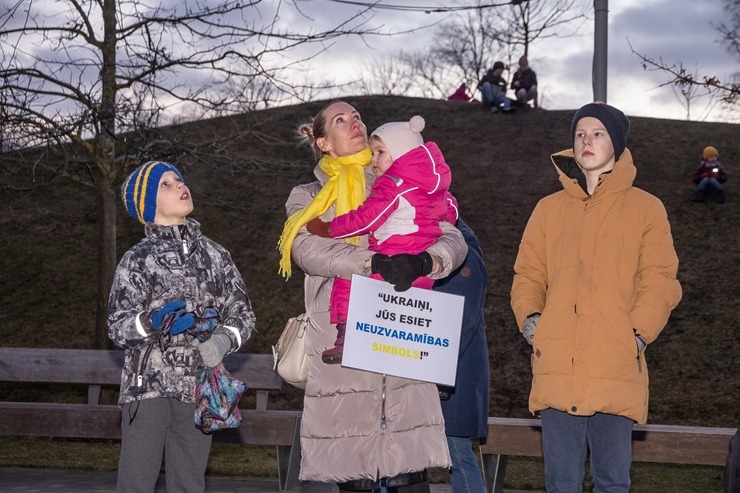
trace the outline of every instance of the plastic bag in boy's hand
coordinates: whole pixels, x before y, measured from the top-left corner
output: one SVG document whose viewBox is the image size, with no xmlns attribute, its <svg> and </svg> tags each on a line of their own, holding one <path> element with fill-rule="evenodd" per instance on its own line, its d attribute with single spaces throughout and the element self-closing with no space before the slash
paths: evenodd
<svg viewBox="0 0 740 493">
<path fill-rule="evenodd" d="M 247 389 L 247 385 L 233 377 L 225 368 L 221 362 L 214 367 L 205 367 L 198 376 L 195 393 L 195 409 L 194 422 L 196 427 L 206 434 L 220 429 L 240 427 L 242 423 L 242 417 L 238 405 L 240 398 Z"/>
<path fill-rule="evenodd" d="M 312 234 L 326 238 L 330 238 L 331 236 L 329 233 L 329 223 L 323 221 L 317 217 L 308 222 L 306 225 L 307 230 Z"/>
<path fill-rule="evenodd" d="M 424 251 L 419 254 L 401 254 L 390 256 L 379 254 L 375 254 L 371 259 L 371 272 L 380 274 L 384 280 L 394 285 L 394 289 L 399 292 L 408 290 L 411 286 L 414 280 L 420 277 L 425 276 L 432 272 L 433 262 L 431 256 L 428 252 Z"/>
</svg>

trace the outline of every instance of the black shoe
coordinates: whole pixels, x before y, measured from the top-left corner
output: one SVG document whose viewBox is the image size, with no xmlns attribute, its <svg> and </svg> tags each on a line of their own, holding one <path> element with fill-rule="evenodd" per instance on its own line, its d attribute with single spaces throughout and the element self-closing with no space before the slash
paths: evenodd
<svg viewBox="0 0 740 493">
<path fill-rule="evenodd" d="M 516 112 L 516 108 L 510 108 L 508 109 L 503 109 L 503 113 L 508 114 L 514 114 Z"/>
</svg>

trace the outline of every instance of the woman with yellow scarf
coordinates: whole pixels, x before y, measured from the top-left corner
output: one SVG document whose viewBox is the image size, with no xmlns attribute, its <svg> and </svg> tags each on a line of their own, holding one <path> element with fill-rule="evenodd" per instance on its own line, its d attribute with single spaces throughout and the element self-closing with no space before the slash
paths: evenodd
<svg viewBox="0 0 740 493">
<path fill-rule="evenodd" d="M 306 347 L 309 371 L 305 394 L 301 430 L 301 480 L 332 483 L 337 483 L 341 492 L 358 491 L 379 491 L 382 486 L 401 493 L 429 493 L 426 470 L 431 467 L 451 467 L 437 388 L 434 384 L 325 364 L 321 360 L 322 352 L 334 344 L 337 329 L 329 322 L 329 301 L 333 279 L 339 277 L 350 279 L 353 274 L 369 275 L 373 252 L 367 249 L 366 237 L 340 240 L 311 235 L 304 226 L 316 216 L 327 222 L 336 216 L 357 208 L 364 200 L 374 178 L 368 166 L 371 159 L 366 128 L 357 110 L 345 102 L 335 101 L 324 107 L 309 124 L 300 125 L 299 131 L 321 159 L 314 171 L 317 181 L 294 187 L 286 204 L 287 220 L 278 245 L 281 255 L 279 273 L 287 278 L 292 274 L 291 258 L 305 274 L 305 303 L 310 322 L 306 335 Z M 467 249 L 464 238 L 454 226 L 444 223 L 442 227 L 444 235 L 428 250 L 434 265 L 430 278 L 444 278 L 465 259 Z M 397 270 L 396 275 L 403 277 L 409 266 L 392 262 L 385 267 Z M 384 279 L 393 279 L 384 272 Z"/>
</svg>

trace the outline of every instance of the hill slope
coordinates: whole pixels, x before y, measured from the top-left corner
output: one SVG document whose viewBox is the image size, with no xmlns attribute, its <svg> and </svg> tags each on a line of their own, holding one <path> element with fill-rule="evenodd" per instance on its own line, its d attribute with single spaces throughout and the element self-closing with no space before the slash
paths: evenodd
<svg viewBox="0 0 740 493">
<path fill-rule="evenodd" d="M 740 393 L 740 344 L 736 327 L 740 304 L 740 288 L 737 283 L 740 266 L 740 197 L 733 176 L 728 183 L 728 202 L 695 204 L 687 200 L 693 188 L 689 178 L 705 145 L 717 146 L 721 161 L 733 172 L 740 160 L 740 125 L 633 118 L 628 142 L 638 169 L 636 185 L 661 198 L 667 207 L 681 264 L 679 274 L 685 296 L 659 340 L 647 350 L 652 382 L 650 422 L 734 426 L 740 421 L 737 398 Z M 523 228 L 537 200 L 560 187 L 548 154 L 570 147 L 569 130 L 573 111 L 521 111 L 514 116 L 489 114 L 474 104 L 396 97 L 362 97 L 346 99 L 360 111 L 370 131 L 385 121 L 405 120 L 417 113 L 426 119 L 425 139 L 438 142 L 453 170 L 452 190 L 459 199 L 462 215 L 480 237 L 491 275 L 487 303 L 492 379 L 491 415 L 526 417 L 530 375 L 528 347 L 517 331 L 508 299 L 513 264 Z M 287 282 L 278 276 L 276 243 L 284 221 L 284 202 L 292 186 L 312 179 L 313 158 L 308 150 L 296 147 L 292 129 L 318 111 L 323 101 L 269 110 L 167 129 L 187 146 L 209 132 L 225 132 L 228 128 L 251 129 L 251 133 L 228 143 L 241 157 L 233 162 L 197 161 L 191 158 L 177 162 L 193 192 L 196 217 L 208 235 L 229 249 L 244 277 L 258 318 L 257 332 L 244 348 L 250 352 L 268 352 L 287 318 L 302 311 L 302 276 L 298 272 Z M 38 347 L 91 347 L 94 322 L 96 259 L 96 206 L 91 191 L 69 182 L 28 192 L 0 191 L 0 316 L 0 334 L 4 345 Z M 143 230 L 119 208 L 119 255 L 140 238 Z M 277 405 L 294 408 L 301 405 L 299 391 L 287 387 Z M 0 184 L 14 171 L 0 166 Z"/>
</svg>

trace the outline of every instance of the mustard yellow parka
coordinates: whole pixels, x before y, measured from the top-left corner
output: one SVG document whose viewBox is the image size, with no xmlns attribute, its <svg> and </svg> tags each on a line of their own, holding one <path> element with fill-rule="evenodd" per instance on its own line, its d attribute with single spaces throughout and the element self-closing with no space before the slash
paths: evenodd
<svg viewBox="0 0 740 493">
<path fill-rule="evenodd" d="M 549 407 L 583 417 L 599 412 L 625 416 L 639 423 L 646 422 L 648 407 L 648 372 L 644 354 L 639 354 L 634 334 L 640 334 L 649 345 L 656 339 L 666 324 L 671 311 L 681 299 L 681 286 L 676 278 L 678 262 L 665 209 L 659 198 L 632 186 L 636 173 L 629 150 L 625 150 L 611 172 L 602 174 L 592 196 L 588 195 L 579 181 L 585 178 L 575 162 L 573 151 L 569 149 L 550 156 L 565 189 L 539 200 L 524 231 L 515 265 L 515 274 L 511 291 L 511 303 L 519 328 L 530 314 L 542 313 L 534 336 L 531 360 L 533 377 L 528 409 L 533 413 Z"/>
</svg>

